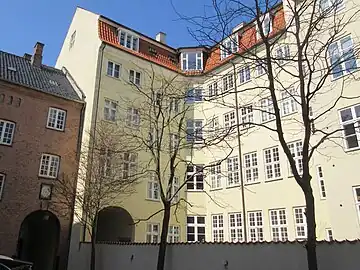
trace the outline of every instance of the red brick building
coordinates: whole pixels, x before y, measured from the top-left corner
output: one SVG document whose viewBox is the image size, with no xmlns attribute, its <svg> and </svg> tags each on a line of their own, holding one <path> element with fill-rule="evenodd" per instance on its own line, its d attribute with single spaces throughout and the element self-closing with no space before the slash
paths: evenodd
<svg viewBox="0 0 360 270">
<path fill-rule="evenodd" d="M 66 70 L 59 70 L 42 64 L 43 43 L 36 43 L 33 55 L 26 54 L 22 57 L 0 51 L 0 220 L 0 254 L 14 257 L 33 262 L 36 270 L 65 269 L 68 251 L 70 231 L 72 225 L 73 207 L 67 206 L 61 208 L 53 206 L 53 200 L 56 195 L 53 189 L 59 178 L 68 175 L 71 181 L 75 183 L 78 166 L 78 151 L 81 144 L 81 137 L 85 104 L 83 94 Z"/>
</svg>

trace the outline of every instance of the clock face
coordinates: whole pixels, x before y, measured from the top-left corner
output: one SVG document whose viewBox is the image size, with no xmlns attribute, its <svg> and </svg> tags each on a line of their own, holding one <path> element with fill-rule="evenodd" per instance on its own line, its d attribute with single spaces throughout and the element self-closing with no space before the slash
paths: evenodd
<svg viewBox="0 0 360 270">
<path fill-rule="evenodd" d="M 49 185 L 42 185 L 41 190 L 41 198 L 44 199 L 49 199 L 51 195 L 52 187 Z"/>
</svg>

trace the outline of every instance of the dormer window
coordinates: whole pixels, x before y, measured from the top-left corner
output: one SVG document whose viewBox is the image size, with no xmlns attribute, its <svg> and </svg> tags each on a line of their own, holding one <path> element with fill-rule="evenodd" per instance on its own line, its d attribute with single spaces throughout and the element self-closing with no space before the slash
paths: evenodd
<svg viewBox="0 0 360 270">
<path fill-rule="evenodd" d="M 267 13 L 261 17 L 260 20 L 260 21 L 264 36 L 266 37 L 271 33 L 272 29 L 272 17 L 270 13 Z M 260 32 L 257 25 L 257 37 L 258 39 L 261 38 Z"/>
<path fill-rule="evenodd" d="M 203 70 L 203 59 L 202 52 L 182 52 L 181 55 L 181 64 L 182 70 L 188 71 L 189 70 Z"/>
<path fill-rule="evenodd" d="M 126 31 L 122 29 L 119 29 L 119 39 L 120 45 L 121 45 L 132 50 L 137 51 L 139 50 L 139 37 L 130 32 Z"/>
<path fill-rule="evenodd" d="M 221 60 L 222 60 L 228 57 L 233 53 L 236 53 L 238 50 L 238 37 L 237 35 L 233 35 L 224 40 L 221 44 Z"/>
</svg>

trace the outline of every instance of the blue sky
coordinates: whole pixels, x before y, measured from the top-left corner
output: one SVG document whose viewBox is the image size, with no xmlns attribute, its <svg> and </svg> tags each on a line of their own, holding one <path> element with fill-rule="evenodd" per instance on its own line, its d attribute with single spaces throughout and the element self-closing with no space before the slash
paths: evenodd
<svg viewBox="0 0 360 270">
<path fill-rule="evenodd" d="M 1 11 L 0 22 L 2 26 L 2 35 L 0 43 L 0 50 L 10 52 L 22 56 L 25 52 L 32 53 L 34 44 L 39 41 L 45 44 L 43 62 L 48 65 L 54 65 L 73 15 L 77 6 L 85 8 L 96 13 L 101 14 L 112 19 L 137 30 L 149 36 L 154 37 L 160 31 L 167 33 L 167 43 L 173 47 L 196 45 L 198 44 L 189 34 L 187 28 L 187 23 L 179 18 L 173 8 L 170 0 L 75 0 L 0 0 Z M 204 5 L 211 4 L 211 0 L 172 0 L 173 4 L 180 13 L 189 16 L 203 14 L 204 10 Z"/>
</svg>

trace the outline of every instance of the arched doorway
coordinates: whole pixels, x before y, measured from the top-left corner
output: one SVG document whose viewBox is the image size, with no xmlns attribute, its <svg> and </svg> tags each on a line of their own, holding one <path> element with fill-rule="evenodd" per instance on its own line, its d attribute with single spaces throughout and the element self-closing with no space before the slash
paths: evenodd
<svg viewBox="0 0 360 270">
<path fill-rule="evenodd" d="M 60 226 L 59 220 L 51 211 L 39 210 L 29 214 L 23 221 L 20 228 L 18 243 L 18 256 L 21 260 L 33 262 L 34 265 L 33 270 L 51 270 L 55 269 L 55 264 L 57 251 L 59 242 Z"/>
<path fill-rule="evenodd" d="M 124 209 L 120 207 L 106 207 L 99 212 L 98 215 L 96 238 L 97 241 L 109 241 L 128 242 L 132 242 L 134 239 L 134 222 L 129 212 Z"/>
</svg>

